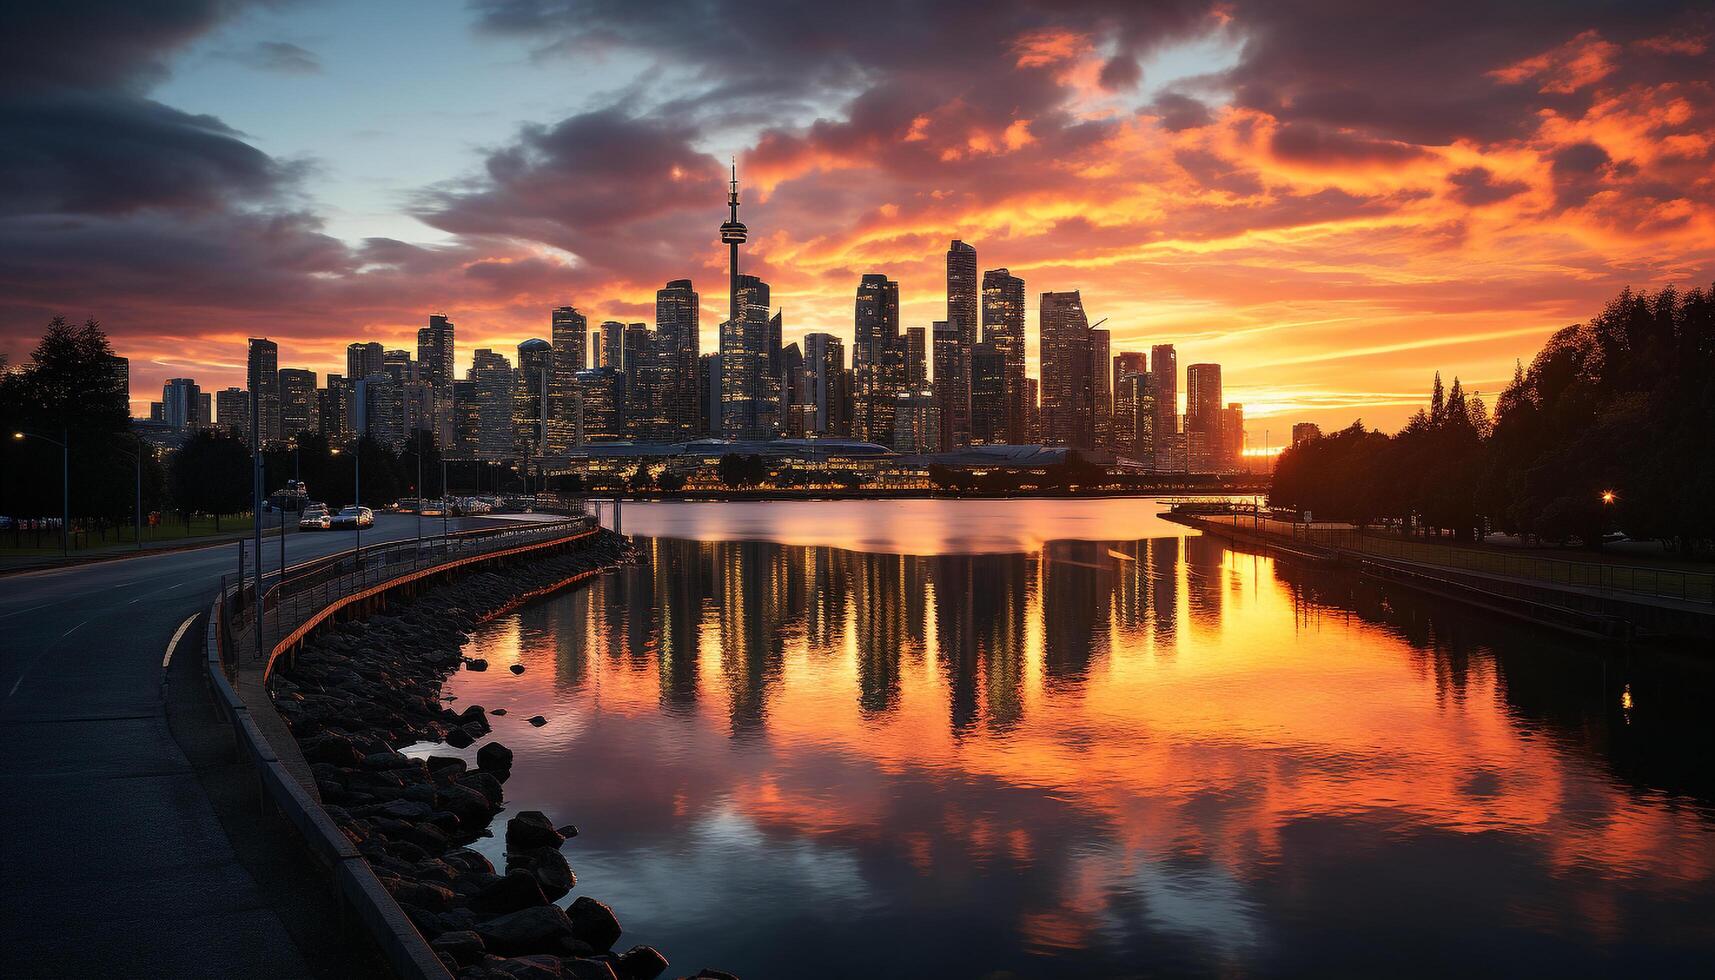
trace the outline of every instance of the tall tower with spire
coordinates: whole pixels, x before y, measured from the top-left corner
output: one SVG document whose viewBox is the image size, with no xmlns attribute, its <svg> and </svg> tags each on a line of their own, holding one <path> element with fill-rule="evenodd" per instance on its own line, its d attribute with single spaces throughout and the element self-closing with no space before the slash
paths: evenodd
<svg viewBox="0 0 1715 980">
<path fill-rule="evenodd" d="M 739 247 L 747 239 L 747 227 L 738 219 L 739 198 L 736 174 L 736 159 L 732 163 L 729 191 L 730 218 L 720 226 L 720 240 L 729 246 L 729 285 L 730 317 L 734 322 L 738 321 L 740 314 L 738 299 Z"/>
<path fill-rule="evenodd" d="M 710 425 L 728 440 L 766 439 L 775 435 L 775 415 L 770 383 L 770 301 L 768 284 L 754 276 L 739 274 L 739 247 L 747 238 L 747 229 L 738 219 L 738 185 L 734 163 L 729 189 L 730 218 L 720 226 L 721 241 L 729 246 L 729 274 L 730 314 L 720 333 L 720 367 L 719 426 Z"/>
</svg>

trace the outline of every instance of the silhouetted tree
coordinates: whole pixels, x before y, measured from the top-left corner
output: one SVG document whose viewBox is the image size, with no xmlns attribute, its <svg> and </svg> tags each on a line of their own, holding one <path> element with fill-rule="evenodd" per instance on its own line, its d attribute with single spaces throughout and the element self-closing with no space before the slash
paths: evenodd
<svg viewBox="0 0 1715 980">
<path fill-rule="evenodd" d="M 186 514 L 203 513 L 214 516 L 219 531 L 221 515 L 242 512 L 249 509 L 252 503 L 252 463 L 250 451 L 241 440 L 227 433 L 204 431 L 193 435 L 172 455 L 169 470 L 169 489 L 176 506 Z"/>
</svg>

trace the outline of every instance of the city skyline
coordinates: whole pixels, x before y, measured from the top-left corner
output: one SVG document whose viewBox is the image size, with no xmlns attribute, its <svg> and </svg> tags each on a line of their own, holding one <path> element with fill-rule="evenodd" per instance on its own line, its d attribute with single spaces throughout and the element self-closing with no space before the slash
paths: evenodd
<svg viewBox="0 0 1715 980">
<path fill-rule="evenodd" d="M 408 350 L 428 311 L 446 311 L 463 330 L 462 355 L 546 335 L 545 311 L 571 303 L 596 322 L 649 320 L 656 288 L 675 277 L 702 284 L 701 349 L 714 350 L 727 299 L 707 287 L 727 264 L 706 217 L 732 156 L 753 180 L 749 271 L 770 284 L 789 344 L 825 332 L 851 343 L 850 284 L 869 271 L 898 283 L 902 328 L 947 320 L 944 250 L 953 238 L 977 244 L 983 269 L 1007 268 L 1027 281 L 1026 322 L 1036 321 L 1039 294 L 1078 290 L 1092 322 L 1106 317 L 1115 353 L 1172 341 L 1187 362 L 1219 362 L 1250 419 L 1396 427 L 1417 404 L 1426 359 L 1485 393 L 1497 392 L 1519 359 L 1619 287 L 1708 280 L 1715 265 L 1709 179 L 1708 17 L 1688 8 L 1451 14 L 1426 27 L 1407 13 L 1350 24 L 1330 4 L 1304 3 L 1285 13 L 1240 4 L 1104 14 L 999 6 L 902 9 L 885 45 L 837 18 L 817 29 L 786 13 L 748 25 L 762 43 L 809 34 L 828 71 L 811 73 L 783 40 L 777 65 L 738 67 L 722 54 L 739 19 L 713 6 L 683 32 L 650 32 L 621 13 L 537 4 L 404 11 L 339 5 L 108 19 L 64 32 L 55 56 L 88 66 L 72 73 L 14 64 L 17 102 L 86 105 L 49 146 L 53 175 L 15 163 L 0 249 L 8 287 L 0 311 L 0 349 L 16 364 L 51 314 L 100 318 L 132 365 L 134 414 L 172 377 L 195 377 L 208 392 L 243 383 L 242 338 L 267 335 L 318 374 L 336 370 L 350 338 Z M 115 168 L 86 137 L 107 129 L 137 133 L 129 165 Z M 1338 25 L 1366 35 L 1336 52 L 1312 42 Z M 424 75 L 447 63 L 484 64 L 486 71 Z M 1025 341 L 1030 375 L 1040 375 L 1034 330 Z M 390 30 L 349 31 L 353 20 L 387 22 Z"/>
</svg>

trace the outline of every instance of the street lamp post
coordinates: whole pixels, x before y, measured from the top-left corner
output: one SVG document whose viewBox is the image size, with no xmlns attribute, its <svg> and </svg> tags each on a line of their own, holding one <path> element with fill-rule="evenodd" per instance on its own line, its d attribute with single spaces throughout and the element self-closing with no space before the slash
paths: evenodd
<svg viewBox="0 0 1715 980">
<path fill-rule="evenodd" d="M 62 448 L 62 557 L 69 557 L 69 427 L 62 427 L 62 441 L 57 441 L 37 433 L 17 431 L 12 435 L 15 440 L 22 440 L 26 438 L 35 438 Z"/>
</svg>

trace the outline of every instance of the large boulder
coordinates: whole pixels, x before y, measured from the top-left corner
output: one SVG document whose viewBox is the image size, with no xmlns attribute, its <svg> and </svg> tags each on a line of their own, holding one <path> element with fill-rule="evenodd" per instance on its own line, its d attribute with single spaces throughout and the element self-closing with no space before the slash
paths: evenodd
<svg viewBox="0 0 1715 980">
<path fill-rule="evenodd" d="M 655 948 L 645 945 L 637 945 L 619 955 L 615 963 L 615 971 L 620 980 L 653 980 L 666 970 L 668 963 L 667 959 Z"/>
<path fill-rule="evenodd" d="M 621 935 L 621 928 L 611 908 L 602 902 L 585 896 L 577 899 L 566 911 L 573 937 L 588 944 L 599 952 L 609 951 Z"/>
<path fill-rule="evenodd" d="M 513 752 L 498 741 L 490 741 L 479 749 L 477 753 L 478 770 L 495 774 L 509 772 L 513 761 Z"/>
<path fill-rule="evenodd" d="M 522 850 L 541 847 L 559 847 L 564 838 L 542 811 L 522 811 L 508 821 L 505 836 L 507 848 Z"/>
<path fill-rule="evenodd" d="M 485 950 L 482 939 L 473 931 L 466 930 L 443 933 L 431 942 L 431 949 L 438 954 L 444 954 L 461 966 L 469 965 L 482 959 Z"/>
<path fill-rule="evenodd" d="M 580 958 L 562 959 L 563 976 L 577 980 L 616 980 L 616 975 L 610 963 L 601 959 Z"/>
<path fill-rule="evenodd" d="M 557 901 L 575 887 L 576 879 L 566 860 L 556 847 L 539 847 L 522 850 L 508 851 L 507 864 L 509 872 L 521 870 L 531 874 L 539 884 L 543 893 L 549 901 Z"/>
<path fill-rule="evenodd" d="M 509 913 L 547 904 L 549 900 L 534 874 L 526 870 L 510 870 L 507 875 L 480 891 L 471 898 L 470 906 L 475 911 L 499 914 Z"/>
<path fill-rule="evenodd" d="M 506 914 L 477 924 L 475 930 L 490 951 L 503 956 L 514 956 L 557 951 L 565 939 L 574 938 L 572 925 L 566 912 L 553 905 L 541 905 Z"/>
</svg>

